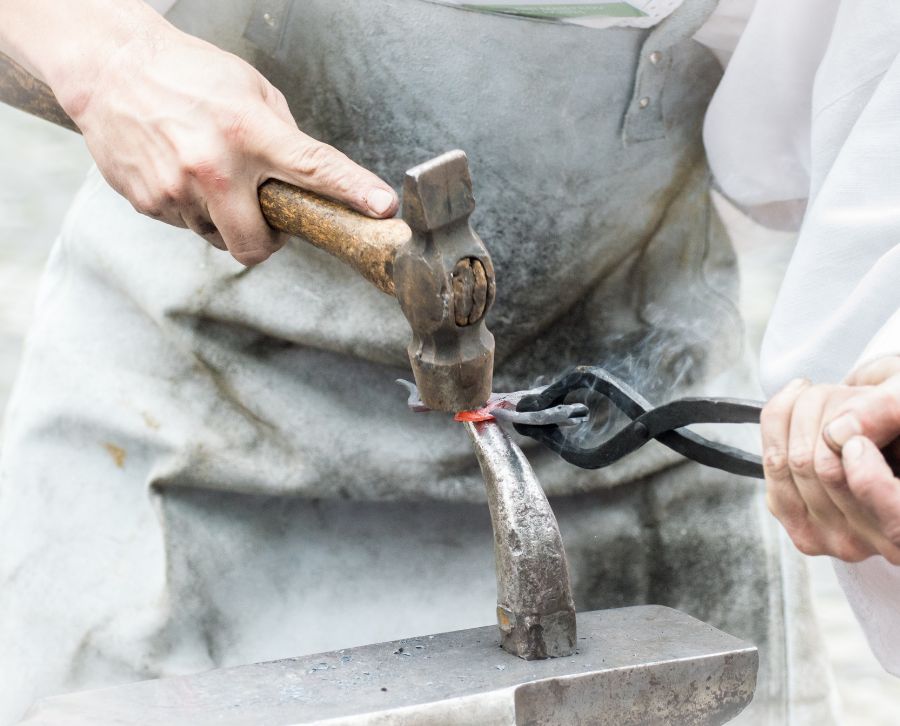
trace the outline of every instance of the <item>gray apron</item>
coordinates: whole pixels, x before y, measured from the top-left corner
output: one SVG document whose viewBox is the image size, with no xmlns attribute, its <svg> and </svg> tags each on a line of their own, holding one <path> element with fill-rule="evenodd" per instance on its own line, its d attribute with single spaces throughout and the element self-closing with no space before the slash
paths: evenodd
<svg viewBox="0 0 900 726">
<path fill-rule="evenodd" d="M 0 722 L 42 694 L 491 623 L 494 591 L 490 525 L 480 475 L 464 433 L 444 416 L 409 414 L 393 378 L 408 374 L 404 356 L 408 328 L 395 302 L 313 247 L 296 239 L 267 263 L 248 271 L 188 233 L 139 217 L 93 173 L 76 201 L 50 262 L 31 339 L 7 420 L 0 481 L 0 676 Z M 470 158 L 478 207 L 474 222 L 492 252 L 498 278 L 498 298 L 489 322 L 497 340 L 497 388 L 526 387 L 573 364 L 604 364 L 653 398 L 749 385 L 741 357 L 734 254 L 711 208 L 700 131 L 706 103 L 721 73 L 711 55 L 689 39 L 714 5 L 710 0 L 691 0 L 654 30 L 597 30 L 473 12 L 420 0 L 311 0 L 251 3 L 182 0 L 170 15 L 182 28 L 246 56 L 284 91 L 302 129 L 338 147 L 397 186 L 405 169 L 450 148 L 465 148 Z M 745 723 L 828 723 L 822 675 L 789 668 L 815 640 L 787 626 L 789 608 L 806 608 L 802 569 L 785 560 L 757 483 L 680 463 L 663 447 L 654 447 L 598 473 L 577 470 L 532 446 L 527 451 L 561 521 L 581 610 L 649 602 L 675 606 L 761 646 L 760 688 Z"/>
</svg>

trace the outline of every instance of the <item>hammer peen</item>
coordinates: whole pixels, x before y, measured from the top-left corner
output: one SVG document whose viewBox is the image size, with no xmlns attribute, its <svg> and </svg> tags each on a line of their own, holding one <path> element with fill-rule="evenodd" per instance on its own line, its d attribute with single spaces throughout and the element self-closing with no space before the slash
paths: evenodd
<svg viewBox="0 0 900 726">
<path fill-rule="evenodd" d="M 383 292 L 396 297 L 413 331 L 408 356 L 421 398 L 430 409 L 452 412 L 476 408 L 486 403 L 491 394 L 495 342 L 484 322 L 495 296 L 494 268 L 486 248 L 468 222 L 475 205 L 467 159 L 463 151 L 451 151 L 406 172 L 403 193 L 403 219 L 375 220 L 322 197 L 277 180 L 270 180 L 259 186 L 259 204 L 268 223 L 276 230 L 300 237 L 341 260 Z M 0 101 L 77 132 L 77 126 L 59 105 L 50 88 L 0 52 Z"/>
</svg>

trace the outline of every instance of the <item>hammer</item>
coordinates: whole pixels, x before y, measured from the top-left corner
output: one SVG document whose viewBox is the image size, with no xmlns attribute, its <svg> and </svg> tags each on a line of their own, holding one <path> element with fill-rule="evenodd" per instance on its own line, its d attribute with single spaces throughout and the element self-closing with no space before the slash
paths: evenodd
<svg viewBox="0 0 900 726">
<path fill-rule="evenodd" d="M 341 260 L 383 292 L 396 297 L 413 331 L 408 355 L 421 398 L 430 409 L 452 412 L 478 408 L 488 400 L 492 387 L 494 340 L 484 322 L 495 296 L 494 269 L 486 247 L 468 222 L 475 205 L 466 154 L 453 150 L 406 172 L 403 190 L 403 219 L 374 220 L 334 202 L 277 180 L 268 180 L 259 187 L 259 202 L 266 221 L 276 230 L 302 238 Z M 60 106 L 50 88 L 4 54 L 0 53 L 0 101 L 79 133 L 78 127 Z"/>
</svg>

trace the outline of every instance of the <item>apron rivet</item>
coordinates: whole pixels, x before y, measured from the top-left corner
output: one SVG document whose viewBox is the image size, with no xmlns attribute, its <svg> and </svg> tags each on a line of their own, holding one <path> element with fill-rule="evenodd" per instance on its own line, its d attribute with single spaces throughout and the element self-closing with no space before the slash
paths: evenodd
<svg viewBox="0 0 900 726">
<path fill-rule="evenodd" d="M 641 109 L 647 108 L 650 104 L 650 100 L 648 97 L 644 97 L 639 100 L 638 104 Z"/>
<path fill-rule="evenodd" d="M 276 21 L 272 14 L 267 12 L 263 14 L 263 19 L 269 27 L 274 28 L 276 24 Z"/>
<path fill-rule="evenodd" d="M 658 51 L 654 51 L 649 54 L 649 60 L 653 65 L 657 65 L 662 58 L 662 54 Z"/>
</svg>

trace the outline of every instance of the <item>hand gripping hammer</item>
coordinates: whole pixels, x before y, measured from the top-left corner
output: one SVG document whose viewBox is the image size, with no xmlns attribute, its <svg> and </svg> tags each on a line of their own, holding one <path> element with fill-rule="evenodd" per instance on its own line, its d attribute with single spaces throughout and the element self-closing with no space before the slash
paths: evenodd
<svg viewBox="0 0 900 726">
<path fill-rule="evenodd" d="M 382 291 L 397 298 L 413 332 L 408 354 L 420 395 L 428 408 L 452 412 L 483 406 L 491 394 L 494 350 L 494 341 L 484 322 L 495 295 L 494 269 L 486 247 L 468 224 L 475 202 L 465 153 L 452 151 L 407 171 L 403 193 L 403 219 L 374 220 L 331 201 L 276 180 L 269 180 L 258 189 L 261 208 L 268 223 L 277 230 L 303 238 L 346 263 Z M 0 52 L 0 100 L 71 130 L 79 130 L 57 102 L 50 88 Z"/>
</svg>

